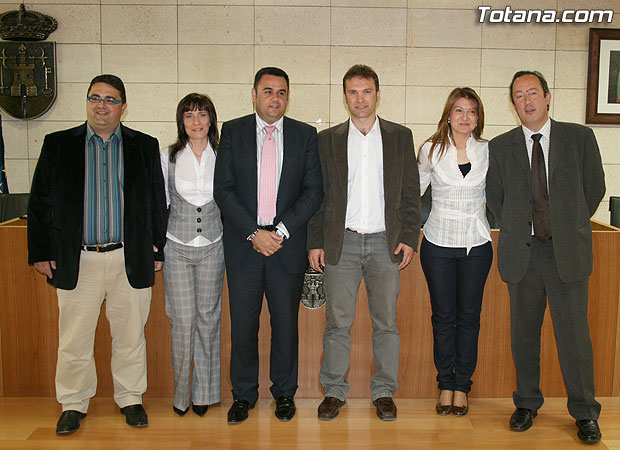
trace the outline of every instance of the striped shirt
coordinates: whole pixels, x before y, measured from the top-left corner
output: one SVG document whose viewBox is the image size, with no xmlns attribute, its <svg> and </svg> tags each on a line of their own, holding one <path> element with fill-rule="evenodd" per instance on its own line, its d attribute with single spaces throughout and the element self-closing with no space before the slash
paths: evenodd
<svg viewBox="0 0 620 450">
<path fill-rule="evenodd" d="M 283 155 L 284 151 L 283 136 L 283 117 L 271 125 L 276 126 L 272 136 L 274 137 L 276 144 L 276 194 L 278 191 L 279 183 L 282 169 Z M 256 113 L 256 132 L 257 154 L 257 206 L 260 189 L 261 161 L 263 144 L 267 134 L 265 128 L 268 124 L 264 121 Z M 257 221 L 259 225 L 272 225 L 265 222 L 257 215 Z"/>
<path fill-rule="evenodd" d="M 87 130 L 85 144 L 85 181 L 84 202 L 83 245 L 102 245 L 124 241 L 123 231 L 124 209 L 123 184 L 124 178 L 123 148 L 120 125 L 116 128 L 108 141 L 104 143 L 101 137 L 97 135 L 90 125 L 87 125 Z"/>
</svg>

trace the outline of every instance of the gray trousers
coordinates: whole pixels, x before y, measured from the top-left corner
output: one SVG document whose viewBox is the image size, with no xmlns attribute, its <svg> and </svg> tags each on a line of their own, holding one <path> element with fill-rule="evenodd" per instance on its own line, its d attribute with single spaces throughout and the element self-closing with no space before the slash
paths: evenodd
<svg viewBox="0 0 620 450">
<path fill-rule="evenodd" d="M 197 405 L 207 405 L 220 402 L 220 318 L 224 268 L 223 246 L 221 240 L 205 247 L 193 247 L 180 244 L 168 240 L 165 249 L 165 261 L 163 271 L 166 297 L 165 310 L 171 326 L 171 352 L 174 377 L 174 406 L 181 410 L 187 409 L 190 402 L 190 377 L 191 379 L 191 401 Z M 194 365 L 193 378 L 191 372 L 192 361 Z"/>
<path fill-rule="evenodd" d="M 355 316 L 357 296 L 362 277 L 365 281 L 373 330 L 372 339 L 375 370 L 370 387 L 373 401 L 381 397 L 391 397 L 397 386 L 400 339 L 396 322 L 396 304 L 400 287 L 400 276 L 397 263 L 391 262 L 385 232 L 372 234 L 361 234 L 345 231 L 342 253 L 338 265 L 326 265 L 324 276 L 324 285 L 327 302 L 326 307 L 327 324 L 323 339 L 324 356 L 320 374 L 320 381 L 324 389 L 325 395 L 344 400 L 349 390 L 346 374 L 349 368 L 351 335 L 350 330 Z"/>
<path fill-rule="evenodd" d="M 511 343 L 517 378 L 517 389 L 513 395 L 515 406 L 535 410 L 543 405 L 543 395 L 540 389 L 540 351 L 541 329 L 548 298 L 561 368 L 568 397 L 568 409 L 571 415 L 577 419 L 598 419 L 601 407 L 594 397 L 593 353 L 588 322 L 588 278 L 574 282 L 566 283 L 561 280 L 557 271 L 552 240 L 542 243 L 536 239 L 532 239 L 530 262 L 524 279 L 516 284 L 509 284 L 511 311 Z"/>
</svg>

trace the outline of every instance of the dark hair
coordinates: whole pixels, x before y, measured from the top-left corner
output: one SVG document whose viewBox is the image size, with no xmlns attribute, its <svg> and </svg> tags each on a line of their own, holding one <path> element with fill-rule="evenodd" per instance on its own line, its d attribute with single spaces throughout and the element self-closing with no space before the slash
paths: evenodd
<svg viewBox="0 0 620 450">
<path fill-rule="evenodd" d="M 190 93 L 183 98 L 178 104 L 176 113 L 177 135 L 177 140 L 170 148 L 169 160 L 174 163 L 178 153 L 187 145 L 189 138 L 184 125 L 184 114 L 189 111 L 206 111 L 209 116 L 210 123 L 207 135 L 209 141 L 215 153 L 219 142 L 219 132 L 217 126 L 217 116 L 214 104 L 207 95 L 195 93 Z"/>
<path fill-rule="evenodd" d="M 97 83 L 104 83 L 109 85 L 115 88 L 120 92 L 122 104 L 126 103 L 126 93 L 124 85 L 122 80 L 118 77 L 114 75 L 110 74 L 103 74 L 95 77 L 91 81 L 87 92 L 89 92 L 93 85 Z"/>
<path fill-rule="evenodd" d="M 377 73 L 370 67 L 366 65 L 361 64 L 357 64 L 348 69 L 343 78 L 343 90 L 346 94 L 346 81 L 350 79 L 355 77 L 359 77 L 373 80 L 375 85 L 376 90 L 379 91 L 379 81 Z"/>
<path fill-rule="evenodd" d="M 525 71 L 519 71 L 515 73 L 510 84 L 509 88 L 509 92 L 512 103 L 514 104 L 513 92 L 512 92 L 515 81 L 519 78 L 526 75 L 532 75 L 537 77 L 540 82 L 542 88 L 545 96 L 550 93 L 547 83 L 542 73 L 535 71 L 523 70 Z"/>
<path fill-rule="evenodd" d="M 289 78 L 287 74 L 284 70 L 276 67 L 264 67 L 257 71 L 254 80 L 254 84 L 253 86 L 256 91 L 260 80 L 264 75 L 270 75 L 285 78 L 288 90 L 289 86 Z"/>
<path fill-rule="evenodd" d="M 449 138 L 451 129 L 448 120 L 452 109 L 457 100 L 464 98 L 472 100 L 476 103 L 478 118 L 477 124 L 472 133 L 475 139 L 479 141 L 484 141 L 481 137 L 484 126 L 484 110 L 482 102 L 478 95 L 472 88 L 466 87 L 457 87 L 451 91 L 446 101 L 441 118 L 438 124 L 437 131 L 422 144 L 423 145 L 427 142 L 431 142 L 431 148 L 428 157 L 430 161 L 436 148 L 438 148 L 440 159 L 444 154 L 449 145 Z"/>
</svg>

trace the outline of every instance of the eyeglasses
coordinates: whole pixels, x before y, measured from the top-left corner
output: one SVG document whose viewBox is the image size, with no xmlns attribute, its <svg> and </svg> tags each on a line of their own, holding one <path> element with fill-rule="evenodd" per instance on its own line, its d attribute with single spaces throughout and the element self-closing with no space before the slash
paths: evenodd
<svg viewBox="0 0 620 450">
<path fill-rule="evenodd" d="M 98 96 L 87 96 L 87 100 L 92 103 L 98 103 L 102 102 L 106 105 L 112 106 L 122 102 L 122 100 L 118 100 L 112 97 L 108 97 L 102 98 Z"/>
</svg>

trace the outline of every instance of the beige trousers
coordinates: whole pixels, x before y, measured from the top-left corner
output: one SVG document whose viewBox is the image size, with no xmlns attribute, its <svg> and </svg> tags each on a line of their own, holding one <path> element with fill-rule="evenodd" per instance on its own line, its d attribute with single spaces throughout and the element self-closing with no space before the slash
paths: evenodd
<svg viewBox="0 0 620 450">
<path fill-rule="evenodd" d="M 74 290 L 58 289 L 59 321 L 59 340 L 56 379 L 57 399 L 63 410 L 76 410 L 86 414 L 90 399 L 96 394 L 97 380 L 94 356 L 94 338 L 103 300 L 106 299 L 106 314 L 110 327 L 112 339 L 111 369 L 114 383 L 114 399 L 119 407 L 142 403 L 142 395 L 147 389 L 147 367 L 144 329 L 150 310 L 151 288 L 135 289 L 130 285 L 126 275 L 123 248 L 103 253 L 81 251 L 78 283 Z"/>
</svg>

